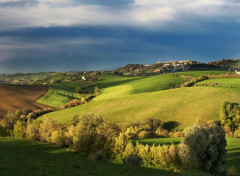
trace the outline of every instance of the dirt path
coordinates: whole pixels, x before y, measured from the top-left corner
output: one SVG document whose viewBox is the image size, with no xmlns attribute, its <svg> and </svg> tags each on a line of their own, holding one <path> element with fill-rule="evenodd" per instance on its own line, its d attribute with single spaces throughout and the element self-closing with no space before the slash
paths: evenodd
<svg viewBox="0 0 240 176">
<path fill-rule="evenodd" d="M 23 109 L 27 111 L 33 110 L 36 109 L 41 109 L 48 106 L 46 106 L 36 102 L 39 98 L 46 94 L 48 90 L 48 86 L 44 85 L 12 85 L 0 84 L 0 117 L 9 111 L 15 111 L 19 109 Z"/>
</svg>

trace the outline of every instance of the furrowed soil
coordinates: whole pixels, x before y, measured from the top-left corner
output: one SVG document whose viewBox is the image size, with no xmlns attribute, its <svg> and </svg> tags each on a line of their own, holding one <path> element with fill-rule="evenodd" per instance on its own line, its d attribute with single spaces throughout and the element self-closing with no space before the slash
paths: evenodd
<svg viewBox="0 0 240 176">
<path fill-rule="evenodd" d="M 0 116 L 2 116 L 8 112 L 9 111 L 15 111 L 19 109 L 22 109 L 26 111 L 29 111 L 37 109 L 41 109 L 48 106 L 38 103 L 37 101 L 40 97 L 44 96 L 48 91 L 48 86 L 44 85 L 14 85 L 0 84 Z"/>
</svg>

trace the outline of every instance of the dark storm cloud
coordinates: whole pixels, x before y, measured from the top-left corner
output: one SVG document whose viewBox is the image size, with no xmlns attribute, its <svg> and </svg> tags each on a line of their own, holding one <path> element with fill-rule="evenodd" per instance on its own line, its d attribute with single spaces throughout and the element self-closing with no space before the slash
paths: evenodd
<svg viewBox="0 0 240 176">
<path fill-rule="evenodd" d="M 17 55 L 11 55 L 6 59 L 1 61 L 0 69 L 6 72 L 23 71 L 27 72 L 32 71 L 50 71 L 85 70 L 95 70 L 109 68 L 117 66 L 121 66 L 130 63 L 142 63 L 146 64 L 153 63 L 157 61 L 192 59 L 202 62 L 224 58 L 232 58 L 240 56 L 238 48 L 240 41 L 239 27 L 237 24 L 234 29 L 232 24 L 227 24 L 208 22 L 203 25 L 208 26 L 208 30 L 201 33 L 191 33 L 182 31 L 178 32 L 156 31 L 142 30 L 124 27 L 73 27 L 35 28 L 12 31 L 0 32 L 0 38 L 6 38 L 9 48 L 4 48 L 3 52 L 14 53 Z M 4 46 L 1 42 L 0 50 L 1 52 L 1 45 Z"/>
<path fill-rule="evenodd" d="M 225 58 L 232 58 L 239 57 L 240 33 L 240 15 L 239 11 L 240 3 L 234 0 L 229 1 L 225 0 L 174 0 L 170 1 L 166 0 L 129 0 L 115 1 L 105 0 L 101 1 L 93 0 L 83 0 L 79 1 L 75 0 L 18 0 L 2 0 L 0 4 L 0 72 L 26 72 L 49 71 L 86 70 L 92 70 L 110 68 L 131 63 L 141 63 L 148 64 L 158 61 L 191 59 L 203 62 Z"/>
</svg>

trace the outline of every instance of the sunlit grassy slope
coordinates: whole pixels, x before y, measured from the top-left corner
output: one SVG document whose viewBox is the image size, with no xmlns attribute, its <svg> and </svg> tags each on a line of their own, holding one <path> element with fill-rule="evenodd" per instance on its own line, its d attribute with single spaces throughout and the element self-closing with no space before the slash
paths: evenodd
<svg viewBox="0 0 240 176">
<path fill-rule="evenodd" d="M 220 114 L 220 109 L 223 101 L 240 102 L 239 98 L 240 96 L 240 91 L 232 91 L 232 88 L 227 89 L 221 89 L 206 87 L 192 87 L 188 88 L 179 88 L 170 90 L 166 90 L 149 93 L 146 93 L 130 95 L 117 98 L 106 99 L 92 102 L 87 104 L 72 108 L 60 111 L 54 112 L 47 115 L 53 118 L 60 122 L 67 122 L 75 115 L 81 115 L 87 113 L 91 113 L 98 114 L 106 118 L 114 120 L 121 123 L 127 122 L 125 123 L 140 121 L 148 117 L 154 117 L 160 119 L 164 121 L 175 121 L 180 123 L 179 128 L 184 128 L 190 126 L 194 122 L 195 118 L 200 117 L 205 118 L 209 120 L 219 120 Z"/>
<path fill-rule="evenodd" d="M 178 123 L 177 129 L 182 129 L 191 125 L 198 116 L 210 120 L 214 120 L 218 121 L 220 117 L 221 107 L 224 101 L 236 102 L 240 103 L 240 79 L 224 79 L 216 80 L 212 79 L 206 81 L 215 82 L 221 81 L 233 87 L 194 87 L 169 89 L 184 82 L 185 80 L 176 76 L 166 75 L 157 75 L 159 76 L 143 77 L 131 77 L 109 76 L 104 76 L 98 85 L 101 89 L 102 93 L 93 100 L 93 102 L 76 107 L 51 113 L 46 115 L 60 122 L 64 122 L 68 123 L 75 115 L 82 115 L 88 113 L 92 113 L 100 115 L 104 118 L 110 119 L 120 123 L 126 123 L 140 121 L 146 118 L 153 117 L 165 121 L 174 121 Z M 194 72 L 188 72 L 193 76 L 197 74 Z M 43 115 L 40 119 L 44 118 Z"/>
<path fill-rule="evenodd" d="M 207 174 L 183 173 L 176 173 L 154 169 L 151 169 L 139 167 L 124 166 L 119 164 L 115 164 L 107 162 L 100 162 L 88 160 L 86 156 L 82 156 L 81 154 L 77 153 L 73 153 L 66 149 L 57 147 L 55 146 L 38 142 L 33 142 L 22 139 L 6 138 L 0 138 L 0 175 L 3 176 L 147 176 L 202 176 Z"/>
<path fill-rule="evenodd" d="M 103 77 L 101 82 L 99 83 L 99 87 L 102 88 L 102 93 L 94 99 L 95 101 L 112 98 L 126 96 L 126 95 L 143 93 L 152 92 L 173 88 L 177 85 L 179 86 L 186 81 L 185 79 L 174 76 L 168 75 L 156 75 L 158 76 L 142 77 L 129 77 L 109 76 Z"/>
<path fill-rule="evenodd" d="M 226 154 L 227 164 L 228 168 L 235 167 L 235 168 L 237 171 L 237 173 L 240 173 L 240 139 L 228 138 L 227 141 L 227 156 Z M 181 138 L 152 138 L 154 139 L 149 139 L 135 140 L 133 141 L 134 143 L 138 141 L 139 143 L 151 145 L 156 144 L 154 145 L 170 144 L 172 143 L 177 144 L 181 142 Z"/>
<path fill-rule="evenodd" d="M 238 78 L 224 78 L 220 79 L 212 79 L 206 80 L 199 82 L 199 84 L 212 83 L 219 83 L 219 85 L 216 85 L 212 88 L 224 88 L 226 90 L 231 90 L 240 91 L 240 79 Z"/>
<path fill-rule="evenodd" d="M 84 86 L 92 84 L 88 82 L 81 82 L 77 81 L 79 82 L 70 82 L 58 83 L 50 84 L 49 86 L 49 90 L 47 94 L 39 99 L 38 102 L 44 104 L 55 107 L 59 107 L 59 106 L 68 102 L 73 99 L 77 98 L 81 98 L 82 97 L 75 92 L 77 86 Z"/>
</svg>

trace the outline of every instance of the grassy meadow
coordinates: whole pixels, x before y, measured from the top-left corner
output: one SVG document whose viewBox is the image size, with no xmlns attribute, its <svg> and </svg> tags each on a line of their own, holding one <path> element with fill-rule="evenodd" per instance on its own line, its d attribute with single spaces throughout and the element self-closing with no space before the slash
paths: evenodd
<svg viewBox="0 0 240 176">
<path fill-rule="evenodd" d="M 192 125 L 194 121 L 197 117 L 218 121 L 220 116 L 222 103 L 225 101 L 240 103 L 239 97 L 240 95 L 240 79 L 236 78 L 212 79 L 206 80 L 198 83 L 208 83 L 213 82 L 222 83 L 218 86 L 214 87 L 199 87 L 175 88 L 188 80 L 168 74 L 166 75 L 160 75 L 145 77 L 127 77 L 111 75 L 107 75 L 100 77 L 101 81 L 96 84 L 101 90 L 101 94 L 94 98 L 92 102 L 72 108 L 50 113 L 46 115 L 60 122 L 68 123 L 76 115 L 82 115 L 88 113 L 92 113 L 117 122 L 118 123 L 127 123 L 141 121 L 146 118 L 152 117 L 157 118 L 163 121 L 172 121 L 179 125 L 177 125 L 176 129 L 183 129 Z M 57 97 L 60 99 L 59 93 L 54 93 L 52 97 L 50 94 L 51 90 L 46 96 L 39 100 L 42 104 L 46 98 L 45 105 L 47 101 L 49 101 L 48 105 L 61 105 L 62 103 L 67 101 L 66 98 L 60 102 Z M 213 74 L 218 75 L 226 72 L 224 71 L 191 71 L 187 72 L 179 72 L 178 74 L 188 75 L 197 77 L 201 75 Z M 74 87 L 78 84 L 68 83 L 72 86 L 71 90 L 74 91 Z M 61 91 L 61 87 L 59 85 L 59 92 Z M 46 116 L 41 116 L 40 119 L 42 119 Z M 81 84 L 86 84 L 85 82 Z"/>
<path fill-rule="evenodd" d="M 140 94 L 128 95 L 122 97 L 97 100 L 87 104 L 68 109 L 46 114 L 50 117 L 60 122 L 69 122 L 72 117 L 76 115 L 82 115 L 86 113 L 92 113 L 100 115 L 104 118 L 107 118 L 115 121 L 119 123 L 126 123 L 140 121 L 146 118 L 151 117 L 157 118 L 164 121 L 174 121 L 180 124 L 177 128 L 182 129 L 191 125 L 198 116 L 210 120 L 219 120 L 222 105 L 223 101 L 239 102 L 240 91 L 232 91 L 232 89 L 220 89 L 209 87 L 190 87 L 188 88 L 180 88 Z M 40 119 L 44 118 L 43 115 Z"/>
<path fill-rule="evenodd" d="M 127 77 L 113 76 L 109 76 L 103 77 L 101 82 L 97 85 L 101 88 L 102 94 L 101 94 L 94 99 L 95 101 L 112 98 L 119 97 L 127 96 L 127 95 L 144 93 L 160 91 L 161 90 L 166 90 L 171 88 L 175 88 L 175 86 L 179 86 L 183 83 L 187 81 L 187 80 L 175 76 L 167 75 L 155 75 L 157 76 L 141 77 Z"/>
<path fill-rule="evenodd" d="M 209 174 L 195 173 L 176 173 L 168 171 L 159 170 L 140 167 L 126 166 L 120 164 L 116 164 L 105 161 L 95 161 L 89 160 L 86 156 L 76 153 L 71 152 L 67 149 L 39 142 L 34 142 L 23 139 L 9 138 L 0 138 L 0 175 L 9 176 L 17 175 L 20 176 L 57 176 L 123 176 L 164 176 L 206 176 Z"/>
</svg>

